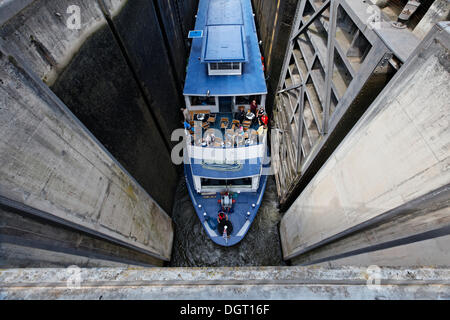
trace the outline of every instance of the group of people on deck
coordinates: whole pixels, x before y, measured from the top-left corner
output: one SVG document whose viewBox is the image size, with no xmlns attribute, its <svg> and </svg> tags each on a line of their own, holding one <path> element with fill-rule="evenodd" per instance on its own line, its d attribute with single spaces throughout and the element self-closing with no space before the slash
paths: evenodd
<svg viewBox="0 0 450 320">
<path fill-rule="evenodd" d="M 264 135 L 267 131 L 269 119 L 263 107 L 258 107 L 256 100 L 253 100 L 250 105 L 250 107 L 246 113 L 243 107 L 239 109 L 234 118 L 239 121 L 241 125 L 238 128 L 237 135 L 243 135 L 244 133 L 243 122 L 247 120 L 252 122 L 252 124 L 258 123 L 258 127 L 257 132 L 260 136 Z M 184 118 L 184 128 L 187 130 L 193 129 L 190 124 L 191 116 L 189 112 L 186 108 L 181 108 Z M 209 141 L 205 141 L 208 145 L 215 142 L 213 136 L 211 140 L 209 137 Z"/>
<path fill-rule="evenodd" d="M 248 120 L 252 121 L 252 124 L 256 123 L 256 121 L 258 121 L 259 127 L 262 128 L 262 129 L 257 131 L 260 131 L 267 128 L 269 120 L 267 115 L 263 107 L 258 108 L 258 106 L 256 100 L 253 100 L 250 105 L 249 111 L 245 112 L 244 109 L 240 109 L 238 113 L 236 114 L 235 119 L 238 120 L 242 123 L 244 122 L 242 121 Z"/>
</svg>

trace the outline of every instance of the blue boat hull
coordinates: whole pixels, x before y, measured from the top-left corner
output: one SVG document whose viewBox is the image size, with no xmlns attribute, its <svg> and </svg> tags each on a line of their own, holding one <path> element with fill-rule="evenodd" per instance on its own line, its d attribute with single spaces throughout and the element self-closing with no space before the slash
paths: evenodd
<svg viewBox="0 0 450 320">
<path fill-rule="evenodd" d="M 220 198 L 220 193 L 216 193 L 215 196 L 203 196 L 197 193 L 194 187 L 193 179 L 190 164 L 184 164 L 185 175 L 188 191 L 195 209 L 197 215 L 200 220 L 205 231 L 212 241 L 221 246 L 232 246 L 238 243 L 244 238 L 248 231 L 257 214 L 262 201 L 267 182 L 267 176 L 262 174 L 257 192 L 241 192 L 237 197 L 236 202 L 233 206 L 233 213 L 229 213 L 229 219 L 233 226 L 233 230 L 230 236 L 226 239 L 220 234 L 215 226 L 218 213 L 221 207 L 218 201 Z M 204 214 L 206 211 L 206 219 Z M 250 212 L 249 216 L 246 214 Z"/>
</svg>

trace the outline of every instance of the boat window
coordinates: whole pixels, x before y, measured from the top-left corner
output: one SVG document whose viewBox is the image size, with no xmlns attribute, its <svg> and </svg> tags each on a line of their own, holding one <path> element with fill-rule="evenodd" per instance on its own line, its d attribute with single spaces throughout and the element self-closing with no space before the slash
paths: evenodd
<svg viewBox="0 0 450 320">
<path fill-rule="evenodd" d="M 219 63 L 218 65 L 218 69 L 221 70 L 231 70 L 232 68 L 232 63 Z"/>
<path fill-rule="evenodd" d="M 253 100 L 257 100 L 256 101 L 259 106 L 261 102 L 261 96 L 259 95 L 257 96 L 237 96 L 236 99 L 236 105 L 250 105 L 250 104 Z"/>
<path fill-rule="evenodd" d="M 245 178 L 241 179 L 236 179 L 227 181 L 232 185 L 235 186 L 251 186 L 252 182 L 252 179 L 250 178 Z"/>
<path fill-rule="evenodd" d="M 240 68 L 240 63 L 236 62 L 228 62 L 226 63 L 210 63 L 210 70 L 239 70 Z"/>
<path fill-rule="evenodd" d="M 239 62 L 224 62 L 220 63 L 209 63 L 209 70 L 208 68 L 209 75 L 240 75 L 242 71 L 241 68 L 241 63 Z"/>
<path fill-rule="evenodd" d="M 236 99 L 236 104 L 239 105 L 249 105 L 250 103 L 250 97 L 248 96 L 237 96 Z"/>
<path fill-rule="evenodd" d="M 208 97 L 196 96 L 192 96 L 191 99 L 191 105 L 195 106 L 204 105 L 215 105 L 216 103 L 215 98 L 214 96 Z"/>
<path fill-rule="evenodd" d="M 209 179 L 203 178 L 202 177 L 201 182 L 202 187 L 213 187 L 222 186 L 226 186 L 226 180 L 213 179 Z"/>
</svg>

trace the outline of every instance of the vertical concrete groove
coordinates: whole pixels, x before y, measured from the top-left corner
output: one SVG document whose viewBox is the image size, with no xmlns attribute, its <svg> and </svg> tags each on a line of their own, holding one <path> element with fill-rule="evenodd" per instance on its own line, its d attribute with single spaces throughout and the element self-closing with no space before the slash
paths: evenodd
<svg viewBox="0 0 450 320">
<path fill-rule="evenodd" d="M 179 1 L 177 0 L 175 0 L 175 7 L 176 19 L 181 31 L 181 33 L 185 38 L 186 34 L 187 34 L 183 24 L 180 12 L 180 8 Z M 185 40 L 184 42 L 183 40 L 183 47 L 185 51 L 186 55 L 188 53 Z"/>
<path fill-rule="evenodd" d="M 131 73 L 141 95 L 154 121 L 155 126 L 160 136 L 169 155 L 171 154 L 171 148 L 168 141 L 169 137 L 166 138 L 164 133 L 151 106 L 151 103 L 144 88 L 139 79 L 138 73 L 134 67 L 124 44 L 107 10 L 103 0 L 98 0 L 99 7 L 100 7 L 106 21 L 112 33 L 114 38 L 120 49 L 121 53 L 124 58 L 127 65 Z M 170 61 L 172 68 L 173 66 L 172 61 Z"/>
<path fill-rule="evenodd" d="M 163 24 L 163 20 L 160 7 L 159 6 L 158 0 L 153 0 L 153 3 L 158 22 L 159 28 L 160 29 L 164 44 L 167 54 L 171 70 L 176 86 L 179 91 L 182 87 L 181 82 L 176 71 L 175 63 L 173 57 L 171 53 L 168 37 Z M 184 101 L 181 98 L 180 91 L 177 92 L 179 92 L 178 96 L 179 96 L 180 101 Z M 166 1 L 169 3 L 169 1 L 167 0 Z"/>
</svg>

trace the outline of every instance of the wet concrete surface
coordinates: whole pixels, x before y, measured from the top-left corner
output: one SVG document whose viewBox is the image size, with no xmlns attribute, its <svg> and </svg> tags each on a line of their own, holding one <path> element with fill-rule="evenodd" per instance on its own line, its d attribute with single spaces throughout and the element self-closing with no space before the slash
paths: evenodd
<svg viewBox="0 0 450 320">
<path fill-rule="evenodd" d="M 28 1 L 29 5 L 21 11 L 19 5 L 13 6 L 17 11 L 7 11 L 9 17 L 0 26 L 0 37 L 8 53 L 14 53 L 29 68 L 49 86 L 56 95 L 166 212 L 170 213 L 178 178 L 177 170 L 170 157 L 172 132 L 182 125 L 182 115 L 179 110 L 184 104 L 181 81 L 185 77 L 187 50 L 187 32 L 194 24 L 198 0 L 112 1 L 90 1 L 49 0 L 45 1 Z M 80 30 L 73 31 L 65 24 L 67 8 L 75 3 L 80 8 L 82 16 Z M 0 1 L 0 11 L 5 10 L 5 5 Z M 164 179 L 160 178 L 160 172 L 164 172 Z"/>
<path fill-rule="evenodd" d="M 161 136 L 155 126 L 157 121 L 148 112 L 148 107 L 116 42 L 110 28 L 104 26 L 86 40 L 78 53 L 60 75 L 51 89 L 68 107 L 75 115 L 158 203 L 166 212 L 170 212 L 172 206 L 171 202 L 177 183 L 177 172 L 171 161 L 169 154 Z M 162 169 L 165 173 L 165 179 L 155 179 Z"/>
<path fill-rule="evenodd" d="M 223 267 L 246 266 L 280 266 L 287 265 L 283 262 L 277 223 L 281 220 L 281 214 L 277 208 L 277 198 L 276 187 L 273 177 L 269 177 L 264 198 L 257 216 L 245 238 L 239 243 L 232 247 L 224 247 L 217 245 L 208 237 L 197 216 L 188 193 L 184 175 L 179 181 L 174 202 L 172 217 L 175 227 L 175 236 L 171 262 L 168 266 L 175 267 Z"/>
</svg>

